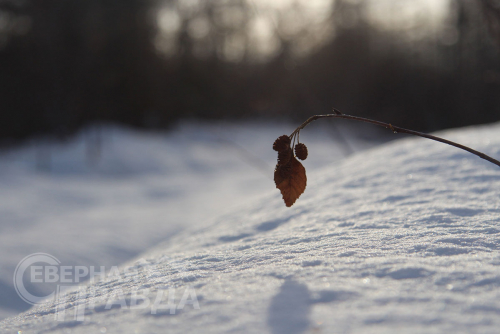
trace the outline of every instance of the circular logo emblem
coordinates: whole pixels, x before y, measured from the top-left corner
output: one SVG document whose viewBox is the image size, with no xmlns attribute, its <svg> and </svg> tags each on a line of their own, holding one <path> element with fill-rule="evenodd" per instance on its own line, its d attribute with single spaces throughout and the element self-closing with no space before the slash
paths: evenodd
<svg viewBox="0 0 500 334">
<path fill-rule="evenodd" d="M 45 303 L 47 299 L 54 296 L 55 292 L 50 293 L 49 295 L 43 296 L 36 296 L 32 294 L 25 288 L 24 284 L 23 277 L 27 269 L 31 266 L 36 263 L 40 263 L 45 264 L 51 266 L 58 266 L 60 263 L 60 261 L 52 255 L 44 253 L 35 253 L 26 257 L 20 261 L 15 270 L 14 277 L 14 284 L 17 294 L 26 302 L 33 305 L 41 304 Z"/>
</svg>

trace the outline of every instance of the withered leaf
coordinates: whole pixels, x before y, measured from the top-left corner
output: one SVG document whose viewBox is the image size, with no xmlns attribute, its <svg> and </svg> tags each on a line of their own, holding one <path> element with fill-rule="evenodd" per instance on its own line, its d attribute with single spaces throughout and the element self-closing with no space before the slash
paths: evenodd
<svg viewBox="0 0 500 334">
<path fill-rule="evenodd" d="M 281 192 L 285 203 L 287 207 L 291 207 L 304 191 L 306 187 L 307 179 L 305 169 L 301 163 L 296 158 L 292 156 L 287 164 L 283 165 L 277 165 L 274 174 L 274 179 L 276 186 Z"/>
</svg>

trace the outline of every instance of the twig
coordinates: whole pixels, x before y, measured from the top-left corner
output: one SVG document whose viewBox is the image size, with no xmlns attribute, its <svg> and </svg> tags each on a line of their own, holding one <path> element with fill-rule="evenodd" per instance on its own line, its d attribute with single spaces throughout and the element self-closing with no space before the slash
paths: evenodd
<svg viewBox="0 0 500 334">
<path fill-rule="evenodd" d="M 360 117 L 348 115 L 342 113 L 336 109 L 333 109 L 334 114 L 316 115 L 312 116 L 303 123 L 296 129 L 291 133 L 290 138 L 292 139 L 299 134 L 301 130 L 305 128 L 310 123 L 318 119 L 325 118 L 336 118 L 347 119 L 369 123 L 381 126 L 390 129 L 395 133 L 404 133 L 413 135 L 429 139 L 447 144 L 461 149 L 469 152 L 500 167 L 500 161 L 497 160 L 481 152 L 475 150 L 463 145 L 435 136 L 419 132 L 398 127 L 391 124 L 382 122 Z"/>
</svg>

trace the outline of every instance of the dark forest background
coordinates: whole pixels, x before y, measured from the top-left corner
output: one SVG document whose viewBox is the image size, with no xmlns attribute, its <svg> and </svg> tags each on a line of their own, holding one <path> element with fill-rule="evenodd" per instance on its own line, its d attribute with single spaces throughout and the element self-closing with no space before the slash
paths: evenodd
<svg viewBox="0 0 500 334">
<path fill-rule="evenodd" d="M 454 0 L 449 2 L 447 18 L 439 31 L 419 36 L 424 27 L 414 26 L 389 30 L 373 24 L 364 14 L 367 1 L 336 0 L 318 30 L 308 31 L 315 23 L 304 21 L 299 1 L 282 11 L 270 11 L 246 0 L 217 1 L 145 0 L 0 0 L 0 141 L 11 142 L 46 133 L 63 139 L 89 123 L 114 122 L 150 129 L 166 129 L 180 119 L 236 119 L 258 117 L 304 119 L 313 114 L 330 112 L 333 106 L 348 114 L 370 117 L 417 130 L 428 131 L 500 120 L 500 2 L 493 0 Z M 270 18 L 273 44 L 260 55 L 257 51 L 260 45 L 249 35 L 249 25 L 257 18 Z M 397 15 L 401 1 L 394 1 L 394 11 L 387 15 Z"/>
</svg>

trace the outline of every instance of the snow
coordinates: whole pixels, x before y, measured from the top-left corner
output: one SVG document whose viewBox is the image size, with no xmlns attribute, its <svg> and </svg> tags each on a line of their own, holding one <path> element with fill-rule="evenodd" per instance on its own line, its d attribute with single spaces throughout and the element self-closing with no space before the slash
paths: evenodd
<svg viewBox="0 0 500 334">
<path fill-rule="evenodd" d="M 110 154 L 100 171 L 46 174 L 34 173 L 21 158 L 29 152 L 15 152 L 1 167 L 10 177 L 2 177 L 2 217 L 19 225 L 7 225 L 0 238 L 2 254 L 9 254 L 2 264 L 2 281 L 12 280 L 12 265 L 31 252 L 45 251 L 59 258 L 63 263 L 108 266 L 120 264 L 120 275 L 89 283 L 70 293 L 67 300 L 51 301 L 0 322 L 0 332 L 105 333 L 220 332 L 265 333 L 442 333 L 496 333 L 500 323 L 500 257 L 499 216 L 500 172 L 498 167 L 458 149 L 424 139 L 400 139 L 341 159 L 341 152 L 328 138 L 326 129 L 314 123 L 300 135 L 309 148 L 309 158 L 304 163 L 309 176 L 306 191 L 291 209 L 285 207 L 271 180 L 263 173 L 276 157 L 269 147 L 275 137 L 292 131 L 287 127 L 257 125 L 245 127 L 222 125 L 234 146 L 222 145 L 208 126 L 189 126 L 165 137 L 115 130 L 116 144 L 129 154 Z M 469 146 L 499 159 L 500 155 L 500 124 L 442 132 L 438 135 Z M 152 310 L 160 294 L 168 295 L 176 309 Z M 138 292 L 149 301 L 141 307 L 129 307 Z M 107 162 L 111 171 L 123 165 L 123 174 L 106 176 Z M 65 309 L 65 319 L 55 319 L 57 307 Z M 63 165 L 75 161 L 68 158 L 74 147 L 63 154 Z M 73 312 L 81 310 L 84 319 L 74 320 Z M 232 149 L 250 160 L 235 159 Z M 174 171 L 180 178 L 167 178 Z"/>
<path fill-rule="evenodd" d="M 23 302 L 16 294 L 12 279 L 16 265 L 28 254 L 40 252 L 51 254 L 67 265 L 104 266 L 108 269 L 134 257 L 162 241 L 166 241 L 181 230 L 203 226 L 213 218 L 257 197 L 272 188 L 272 174 L 276 157 L 270 146 L 278 134 L 289 133 L 294 129 L 291 124 L 266 124 L 257 122 L 240 124 L 218 122 L 210 124 L 185 123 L 169 133 L 144 133 L 125 128 L 103 126 L 87 129 L 68 142 L 59 143 L 53 140 L 40 140 L 0 154 L 0 229 L 0 319 L 26 310 L 30 305 Z M 311 131 L 311 143 L 320 154 L 311 158 L 312 165 L 317 168 L 339 160 L 344 154 L 342 147 L 334 143 L 331 128 L 324 125 Z M 355 138 L 351 134 L 349 142 L 353 151 L 372 145 L 358 130 Z M 42 295 L 53 287 L 32 286 Z M 99 136 L 101 144 L 100 160 L 92 149 L 99 144 Z"/>
</svg>

